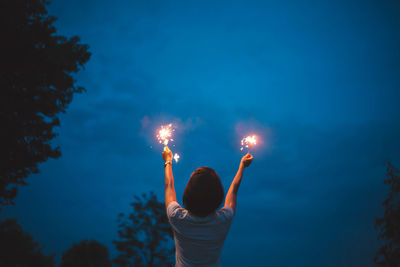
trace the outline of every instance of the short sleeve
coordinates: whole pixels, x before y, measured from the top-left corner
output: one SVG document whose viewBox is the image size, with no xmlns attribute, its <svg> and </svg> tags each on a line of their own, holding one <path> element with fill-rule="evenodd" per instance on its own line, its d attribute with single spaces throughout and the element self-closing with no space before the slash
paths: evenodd
<svg viewBox="0 0 400 267">
<path fill-rule="evenodd" d="M 175 201 L 172 201 L 168 204 L 167 209 L 167 216 L 169 219 L 176 216 L 179 211 L 179 209 L 182 209 L 180 205 Z"/>
<path fill-rule="evenodd" d="M 233 207 L 228 206 L 224 206 L 224 207 L 220 209 L 217 213 L 219 218 L 223 221 L 227 222 L 231 222 L 234 216 L 234 212 L 232 208 Z"/>
<path fill-rule="evenodd" d="M 168 204 L 167 209 L 167 216 L 170 223 L 173 227 L 179 226 L 178 225 L 182 219 L 184 219 L 187 214 L 187 210 L 186 210 L 179 205 L 176 201 L 172 201 Z"/>
</svg>

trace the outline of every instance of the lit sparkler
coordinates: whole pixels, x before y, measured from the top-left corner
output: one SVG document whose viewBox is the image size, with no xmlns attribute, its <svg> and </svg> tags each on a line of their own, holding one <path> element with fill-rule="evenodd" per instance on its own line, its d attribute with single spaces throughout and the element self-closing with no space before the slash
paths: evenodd
<svg viewBox="0 0 400 267">
<path fill-rule="evenodd" d="M 249 153 L 251 147 L 255 146 L 257 142 L 257 138 L 254 134 L 253 136 L 249 136 L 245 137 L 241 140 L 241 146 L 240 150 L 244 150 L 246 147 Z"/>
<path fill-rule="evenodd" d="M 168 145 L 169 140 L 170 141 L 173 141 L 172 136 L 172 132 L 175 131 L 172 124 L 167 124 L 169 125 L 163 125 L 158 132 L 157 138 L 160 144 L 164 144 L 164 146 Z"/>
<path fill-rule="evenodd" d="M 171 123 L 167 125 L 162 125 L 160 129 L 158 131 L 157 138 L 159 143 L 165 145 L 163 146 L 167 146 L 169 142 L 173 142 L 174 140 L 172 137 L 172 135 L 175 130 L 175 129 L 172 123 Z M 173 159 L 176 161 L 174 162 L 178 162 L 180 155 L 176 153 L 175 153 L 173 157 Z"/>
</svg>

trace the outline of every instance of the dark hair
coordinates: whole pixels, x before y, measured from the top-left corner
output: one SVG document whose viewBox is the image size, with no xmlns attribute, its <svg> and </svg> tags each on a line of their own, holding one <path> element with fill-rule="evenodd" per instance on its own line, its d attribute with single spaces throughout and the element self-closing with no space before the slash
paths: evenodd
<svg viewBox="0 0 400 267">
<path fill-rule="evenodd" d="M 193 214 L 199 217 L 205 217 L 213 212 L 215 212 L 222 202 L 224 197 L 224 190 L 221 182 L 219 177 L 216 172 L 212 169 L 208 167 L 198 167 L 192 174 L 185 188 L 183 196 L 183 203 L 186 209 Z"/>
</svg>

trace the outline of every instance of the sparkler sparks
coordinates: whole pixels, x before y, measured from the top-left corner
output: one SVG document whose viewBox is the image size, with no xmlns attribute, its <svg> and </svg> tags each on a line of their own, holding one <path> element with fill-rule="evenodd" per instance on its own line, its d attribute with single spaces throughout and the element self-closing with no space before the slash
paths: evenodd
<svg viewBox="0 0 400 267">
<path fill-rule="evenodd" d="M 169 141 L 173 141 L 172 136 L 172 132 L 175 131 L 175 130 L 172 124 L 167 124 L 169 125 L 165 125 L 161 126 L 161 127 L 158 133 L 157 138 L 160 144 L 168 145 Z"/>
<path fill-rule="evenodd" d="M 173 159 L 174 157 L 175 162 L 177 163 L 180 157 L 179 154 L 175 153 Z"/>
<path fill-rule="evenodd" d="M 172 137 L 173 133 L 175 130 L 175 128 L 173 124 L 171 123 L 167 125 L 162 125 L 160 129 L 158 130 L 157 139 L 159 143 L 165 145 L 163 146 L 167 146 L 169 142 L 173 142 L 174 140 Z M 180 157 L 180 155 L 176 153 L 175 153 L 173 157 L 176 163 L 179 161 Z"/>
<path fill-rule="evenodd" d="M 255 146 L 257 142 L 257 138 L 254 134 L 253 136 L 249 136 L 245 137 L 241 140 L 241 146 L 240 150 L 244 150 L 244 148 L 247 148 L 248 150 L 249 151 L 251 147 Z"/>
</svg>

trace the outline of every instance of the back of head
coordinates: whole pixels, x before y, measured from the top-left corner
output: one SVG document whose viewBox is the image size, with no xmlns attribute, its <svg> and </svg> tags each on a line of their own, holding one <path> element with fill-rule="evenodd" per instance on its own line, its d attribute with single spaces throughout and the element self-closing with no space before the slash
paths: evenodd
<svg viewBox="0 0 400 267">
<path fill-rule="evenodd" d="M 189 181 L 186 186 L 183 196 L 183 203 L 186 209 L 190 211 L 193 214 L 199 217 L 205 217 L 210 214 L 216 211 L 221 204 L 223 200 L 224 196 L 224 192 L 222 184 L 216 172 L 212 169 L 208 167 L 198 167 L 192 174 Z"/>
</svg>

